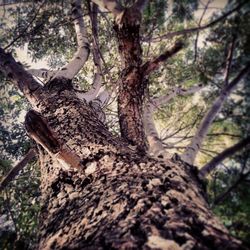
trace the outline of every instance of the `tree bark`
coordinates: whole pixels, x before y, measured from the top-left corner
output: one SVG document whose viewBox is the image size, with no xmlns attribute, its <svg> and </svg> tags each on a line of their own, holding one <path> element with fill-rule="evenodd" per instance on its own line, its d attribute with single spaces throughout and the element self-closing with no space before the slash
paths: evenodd
<svg viewBox="0 0 250 250">
<path fill-rule="evenodd" d="M 141 151 L 146 151 L 147 148 L 146 139 L 143 126 L 143 100 L 146 82 L 141 66 L 142 62 L 142 52 L 139 33 L 140 29 L 140 12 L 137 12 L 133 9 L 127 9 L 123 16 L 123 20 L 122 25 L 115 25 L 114 28 L 116 32 L 118 40 L 118 46 L 123 65 L 122 75 L 118 81 L 119 86 L 118 103 L 118 111 L 121 135 L 128 142 L 133 145 L 137 145 Z"/>
<path fill-rule="evenodd" d="M 158 161 L 131 149 L 127 144 L 120 139 L 114 137 L 98 119 L 96 115 L 86 101 L 79 100 L 69 86 L 65 87 L 66 83 L 70 85 L 69 80 L 62 80 L 53 81 L 43 87 L 44 95 L 43 104 L 40 108 L 39 118 L 33 118 L 35 122 L 39 121 L 47 128 L 32 132 L 32 137 L 41 138 L 41 131 L 50 130 L 52 146 L 48 147 L 47 143 L 48 139 L 44 139 L 42 143 L 38 139 L 41 170 L 42 207 L 40 221 L 39 249 L 202 249 L 243 249 L 240 242 L 230 236 L 227 231 L 210 211 L 204 196 L 204 190 L 197 176 L 197 170 L 177 159 L 166 162 Z M 68 156 L 63 158 L 70 168 L 66 169 L 59 156 L 66 146 Z M 76 155 L 80 160 L 77 170 L 70 161 L 70 154 L 74 160 Z M 29 114 L 25 122 L 32 127 L 32 119 Z M 57 148 L 57 142 L 60 146 L 58 152 L 52 149 Z"/>
</svg>

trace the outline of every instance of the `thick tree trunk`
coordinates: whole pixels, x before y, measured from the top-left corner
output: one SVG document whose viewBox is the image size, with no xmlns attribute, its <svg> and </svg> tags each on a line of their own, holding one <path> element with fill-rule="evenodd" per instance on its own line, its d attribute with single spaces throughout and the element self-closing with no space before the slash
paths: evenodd
<svg viewBox="0 0 250 250">
<path fill-rule="evenodd" d="M 41 186 L 42 196 L 42 207 L 40 221 L 40 234 L 39 249 L 202 249 L 241 249 L 240 242 L 232 238 L 225 229 L 209 210 L 202 188 L 194 168 L 178 160 L 173 160 L 166 162 L 156 160 L 130 149 L 128 145 L 111 134 L 100 121 L 85 101 L 79 100 L 71 90 L 69 81 L 57 80 L 44 87 L 44 95 L 43 102 L 40 107 L 40 117 L 36 123 L 44 123 L 48 125 L 41 125 L 37 131 L 32 131 L 31 136 L 40 143 L 39 150 L 42 178 Z M 52 144 L 47 143 L 49 138 L 42 139 L 42 131 L 50 130 Z M 27 115 L 26 126 L 32 127 L 32 115 Z M 71 168 L 75 158 L 79 159 L 79 169 Z M 67 147 L 67 155 L 62 154 Z M 64 169 L 66 165 L 71 167 L 70 169 Z M 56 144 L 60 144 L 59 152 L 58 149 Z"/>
</svg>

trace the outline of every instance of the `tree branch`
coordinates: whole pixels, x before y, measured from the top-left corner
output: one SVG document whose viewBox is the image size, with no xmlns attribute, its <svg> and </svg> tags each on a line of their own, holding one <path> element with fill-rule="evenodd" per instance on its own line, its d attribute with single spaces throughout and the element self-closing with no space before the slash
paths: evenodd
<svg viewBox="0 0 250 250">
<path fill-rule="evenodd" d="M 54 77 L 52 78 L 58 78 L 63 77 L 68 79 L 72 79 L 81 69 L 87 60 L 89 55 L 89 44 L 88 42 L 86 30 L 84 25 L 83 16 L 81 5 L 81 1 L 79 0 L 75 0 L 72 4 L 72 18 L 74 23 L 77 39 L 77 44 L 78 48 L 73 58 L 69 63 L 56 73 Z"/>
<path fill-rule="evenodd" d="M 163 39 L 168 39 L 172 38 L 176 36 L 190 34 L 195 32 L 204 30 L 211 27 L 215 25 L 229 16 L 235 12 L 240 10 L 248 1 L 246 1 L 237 5 L 236 7 L 222 15 L 222 16 L 207 24 L 202 26 L 188 29 L 176 31 L 174 32 L 170 32 L 166 34 L 156 37 L 151 39 L 151 42 L 158 42 L 162 40 Z M 146 40 L 147 42 L 147 39 L 143 39 Z"/>
<path fill-rule="evenodd" d="M 148 75 L 153 71 L 154 71 L 160 67 L 166 60 L 170 58 L 175 54 L 181 50 L 184 46 L 184 44 L 180 41 L 178 42 L 176 42 L 174 46 L 169 50 L 166 51 L 162 54 L 154 59 L 145 63 L 142 67 L 142 71 L 144 75 Z"/>
<path fill-rule="evenodd" d="M 160 107 L 166 104 L 173 98 L 178 95 L 181 96 L 185 96 L 197 92 L 203 88 L 201 84 L 198 85 L 194 86 L 193 86 L 187 89 L 181 88 L 182 87 L 177 87 L 171 90 L 171 93 L 169 93 L 165 95 L 155 98 L 151 101 L 152 108 L 155 109 Z"/>
<path fill-rule="evenodd" d="M 250 171 L 246 172 L 248 173 L 242 174 L 241 174 L 237 181 L 229 188 L 223 193 L 218 196 L 214 199 L 213 206 L 218 204 L 222 202 L 230 193 L 230 192 L 238 186 L 241 182 L 242 181 L 248 177 L 250 173 Z"/>
<path fill-rule="evenodd" d="M 56 73 L 58 71 L 43 69 L 45 68 L 42 68 L 38 69 L 29 69 L 26 71 L 36 77 L 43 78 L 47 80 L 51 79 Z"/>
<path fill-rule="evenodd" d="M 146 5 L 147 5 L 148 1 L 149 0 L 137 0 L 133 6 L 131 7 L 137 10 L 138 11 L 142 12 Z"/>
<path fill-rule="evenodd" d="M 0 69 L 6 76 L 7 77 L 15 83 L 18 88 L 22 91 L 25 96 L 29 101 L 31 103 L 35 105 L 38 104 L 40 97 L 40 91 L 42 87 L 28 72 L 24 70 L 23 66 L 19 63 L 17 63 L 10 53 L 6 53 L 1 47 L 0 50 Z"/>
<path fill-rule="evenodd" d="M 164 95 L 154 99 L 146 104 L 143 119 L 144 117 L 144 125 L 147 138 L 150 148 L 149 146 L 150 151 L 154 154 L 167 154 L 165 150 L 164 146 L 160 138 L 156 128 L 155 125 L 153 118 L 153 114 L 156 108 L 157 109 L 166 104 L 177 95 L 183 96 L 191 94 L 196 92 L 202 88 L 201 86 L 195 86 L 193 87 L 188 88 L 190 89 L 176 88 L 171 91 L 172 92 L 165 95 Z"/>
<path fill-rule="evenodd" d="M 194 47 L 194 62 L 196 61 L 197 55 L 198 40 L 199 38 L 199 31 L 197 31 L 196 36 Z M 211 1 L 212 0 L 208 0 L 205 6 L 202 14 L 199 20 L 198 27 L 202 26 L 201 25 L 201 23 L 206 12 Z"/>
<path fill-rule="evenodd" d="M 106 9 L 111 12 L 114 16 L 116 20 L 116 23 L 119 25 L 125 10 L 125 8 L 121 5 L 120 4 L 117 0 L 91 0 L 100 7 Z"/>
<path fill-rule="evenodd" d="M 236 86 L 245 76 L 250 70 L 250 62 L 248 62 L 248 63 L 231 82 L 222 89 L 219 96 L 217 97 L 208 111 L 202 120 L 194 136 L 191 141 L 191 142 L 187 147 L 185 151 L 182 155 L 182 160 L 183 160 L 190 164 L 193 164 L 197 154 L 199 151 L 210 126 L 214 120 L 216 116 L 221 109 L 225 101 L 230 94 L 234 89 Z"/>
<path fill-rule="evenodd" d="M 97 17 L 98 7 L 94 2 L 92 8 L 92 10 L 90 5 L 89 4 L 89 8 L 93 37 L 93 51 L 92 49 L 94 63 L 97 69 L 97 72 L 95 73 L 93 83 L 91 88 L 88 92 L 84 93 L 82 93 L 78 92 L 77 94 L 78 98 L 83 99 L 85 99 L 88 103 L 92 101 L 93 101 L 96 111 L 98 106 L 99 113 L 101 112 L 101 116 L 103 116 L 103 111 L 102 113 L 101 110 L 107 103 L 109 99 L 109 93 L 104 89 L 100 92 L 102 85 L 102 78 L 101 59 L 99 45 L 98 36 Z"/>
<path fill-rule="evenodd" d="M 88 103 L 97 97 L 98 94 L 101 88 L 101 75 L 98 73 L 97 72 L 94 76 L 94 78 L 92 86 L 90 90 L 84 93 L 85 92 L 76 91 L 76 94 L 79 99 L 85 99 Z"/>
<path fill-rule="evenodd" d="M 15 178 L 22 169 L 36 157 L 36 153 L 34 149 L 30 149 L 27 154 L 23 157 L 23 159 L 14 166 L 8 173 L 5 178 L 1 181 L 0 186 L 0 191 L 1 191 L 5 188 L 6 188 L 9 183 Z"/>
<path fill-rule="evenodd" d="M 224 74 L 224 81 L 225 85 L 228 85 L 229 78 L 229 74 L 230 72 L 231 66 L 233 55 L 233 53 L 235 45 L 236 37 L 234 37 L 232 42 L 229 48 L 229 49 L 227 57 L 225 69 Z"/>
<path fill-rule="evenodd" d="M 223 161 L 227 158 L 230 157 L 245 147 L 250 144 L 250 136 L 244 139 L 243 139 L 234 145 L 226 149 L 219 154 L 215 157 L 209 162 L 200 169 L 199 173 L 200 177 L 204 178 L 213 170 Z"/>
</svg>

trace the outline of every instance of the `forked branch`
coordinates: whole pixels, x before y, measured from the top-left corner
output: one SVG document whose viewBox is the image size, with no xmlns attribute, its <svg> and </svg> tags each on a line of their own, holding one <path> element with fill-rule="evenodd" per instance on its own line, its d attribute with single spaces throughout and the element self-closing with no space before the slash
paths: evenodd
<svg viewBox="0 0 250 250">
<path fill-rule="evenodd" d="M 166 104 L 171 101 L 174 97 L 178 96 L 185 96 L 194 93 L 198 91 L 203 87 L 199 85 L 198 86 L 194 86 L 189 88 L 189 89 L 178 88 L 174 88 L 171 92 L 167 94 L 153 99 L 146 104 L 144 112 L 144 125 L 147 138 L 149 145 L 149 150 L 154 154 L 160 154 L 164 155 L 167 154 L 164 148 L 164 146 L 159 136 L 154 122 L 153 115 L 155 110 Z"/>
<path fill-rule="evenodd" d="M 83 15 L 81 6 L 81 2 L 80 0 L 76 0 L 72 2 L 72 17 L 74 24 L 77 40 L 77 50 L 72 60 L 60 70 L 57 72 L 53 78 L 58 78 L 63 77 L 68 79 L 72 79 L 81 69 L 87 60 L 89 55 L 89 44 L 85 27 L 83 19 Z"/>
</svg>

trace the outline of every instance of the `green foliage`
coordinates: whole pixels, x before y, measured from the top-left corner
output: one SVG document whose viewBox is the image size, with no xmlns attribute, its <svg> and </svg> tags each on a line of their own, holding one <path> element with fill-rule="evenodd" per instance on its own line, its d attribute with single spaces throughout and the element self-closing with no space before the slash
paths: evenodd
<svg viewBox="0 0 250 250">
<path fill-rule="evenodd" d="M 36 163 L 32 163 L 25 167 L 21 172 L 15 179 L 4 191 L 0 196 L 0 211 L 2 223 L 2 226 L 0 234 L 0 243 L 1 249 L 32 249 L 36 241 L 37 236 L 37 232 L 38 216 L 40 210 L 39 201 L 39 180 L 40 178 L 38 169 L 38 165 Z M 1 166 L 2 169 L 2 163 Z"/>
<path fill-rule="evenodd" d="M 143 16 L 143 20 L 142 25 L 143 23 L 142 30 L 143 34 L 145 32 L 149 33 L 154 31 L 154 29 L 162 29 L 162 27 L 164 24 L 166 16 L 166 12 L 168 8 L 168 4 L 167 1 L 163 0 L 153 0 L 155 1 L 150 1 L 144 10 Z"/>
<path fill-rule="evenodd" d="M 10 155 L 17 157 L 21 155 L 26 152 L 29 147 L 29 141 L 27 137 L 22 123 L 24 119 L 25 110 L 27 110 L 28 106 L 26 100 L 22 96 L 19 91 L 14 88 L 13 84 L 9 84 L 3 77 L 0 81 L 0 90 L 1 94 L 0 101 L 0 121 L 1 119 L 0 128 L 0 141 L 2 142 L 0 145 L 0 149 L 3 156 L 7 157 Z"/>
<path fill-rule="evenodd" d="M 185 20 L 192 20 L 193 18 L 193 13 L 198 7 L 198 1 L 196 0 L 177 0 L 173 1 L 173 15 L 174 19 L 178 20 L 178 21 L 182 22 Z"/>
<path fill-rule="evenodd" d="M 220 218 L 224 224 L 228 229 L 232 235 L 239 238 L 250 248 L 250 232 L 249 228 L 250 214 L 250 182 L 249 178 L 247 178 L 242 181 L 218 204 L 214 205 L 213 209 L 216 215 L 220 217 Z M 213 178 L 209 181 L 208 190 L 209 197 L 212 204 L 214 200 L 219 194 L 223 194 L 229 188 L 237 181 L 241 174 L 241 170 L 235 161 L 233 166 L 229 169 L 225 171 L 218 171 L 213 174 Z M 249 151 L 245 153 L 245 157 L 243 157 L 246 165 L 247 163 L 249 168 Z"/>
</svg>

